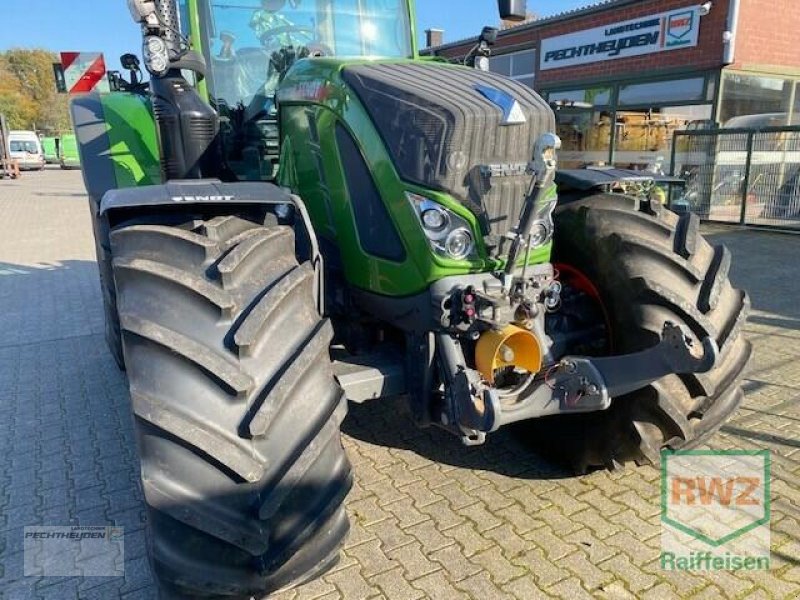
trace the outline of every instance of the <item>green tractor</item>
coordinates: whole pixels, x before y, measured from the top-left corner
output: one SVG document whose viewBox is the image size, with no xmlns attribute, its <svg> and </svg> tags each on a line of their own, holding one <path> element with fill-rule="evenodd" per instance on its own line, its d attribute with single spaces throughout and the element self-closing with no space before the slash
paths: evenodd
<svg viewBox="0 0 800 600">
<path fill-rule="evenodd" d="M 94 220 L 109 345 L 128 377 L 146 500 L 151 563 L 165 597 L 250 597 L 309 581 L 334 565 L 349 526 L 343 502 L 351 485 L 351 469 L 341 444 L 340 427 L 350 403 L 404 394 L 417 425 L 443 428 L 465 445 L 483 444 L 497 429 L 514 424 L 521 434 L 580 471 L 659 462 L 661 450 L 693 447 L 711 435 L 742 401 L 740 380 L 751 353 L 742 331 L 749 299 L 729 282 L 730 253 L 703 240 L 696 215 L 671 213 L 658 200 L 586 190 L 559 199 L 554 182 L 558 141 L 552 109 L 531 88 L 484 70 L 418 56 L 413 2 L 401 0 L 128 0 L 134 19 L 142 28 L 148 82 L 143 84 L 136 56 L 122 57 L 132 76 L 115 93 L 77 97 L 71 108 Z M 502 19 L 524 19 L 524 2 L 500 1 Z M 473 55 L 484 59 L 489 46 L 482 40 Z"/>
</svg>

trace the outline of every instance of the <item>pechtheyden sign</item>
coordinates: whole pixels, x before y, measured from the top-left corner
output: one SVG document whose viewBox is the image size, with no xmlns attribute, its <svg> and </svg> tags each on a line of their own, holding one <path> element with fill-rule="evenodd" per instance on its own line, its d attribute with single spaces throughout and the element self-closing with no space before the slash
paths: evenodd
<svg viewBox="0 0 800 600">
<path fill-rule="evenodd" d="M 545 70 L 611 60 L 697 46 L 700 21 L 700 6 L 694 6 L 594 28 L 542 40 L 540 53 L 541 59 L 540 70 Z"/>
</svg>

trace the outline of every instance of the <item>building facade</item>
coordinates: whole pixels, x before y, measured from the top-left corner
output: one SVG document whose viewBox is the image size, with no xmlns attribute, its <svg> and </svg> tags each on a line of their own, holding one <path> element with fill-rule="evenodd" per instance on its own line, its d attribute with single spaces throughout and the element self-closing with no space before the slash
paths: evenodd
<svg viewBox="0 0 800 600">
<path fill-rule="evenodd" d="M 566 167 L 590 164 L 614 164 L 621 167 L 642 168 L 669 161 L 674 130 L 800 124 L 800 0 L 714 0 L 699 5 L 697 0 L 611 0 L 585 8 L 528 23 L 502 31 L 493 50 L 489 68 L 533 87 L 557 107 L 559 130 L 564 146 L 559 158 Z M 474 38 L 428 48 L 427 53 L 454 60 L 464 57 L 475 44 Z"/>
</svg>

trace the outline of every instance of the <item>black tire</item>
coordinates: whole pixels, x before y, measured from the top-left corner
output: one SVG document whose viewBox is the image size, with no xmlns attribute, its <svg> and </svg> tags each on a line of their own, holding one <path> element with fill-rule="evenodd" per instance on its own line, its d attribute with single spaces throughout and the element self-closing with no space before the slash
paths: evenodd
<svg viewBox="0 0 800 600">
<path fill-rule="evenodd" d="M 107 217 L 99 217 L 99 204 L 94 199 L 90 199 L 89 205 L 91 213 L 100 283 L 103 305 L 106 342 L 114 360 L 119 368 L 124 371 L 125 369 L 120 327 L 111 259 L 110 233 Z"/>
<path fill-rule="evenodd" d="M 699 218 L 693 214 L 675 215 L 656 202 L 640 201 L 630 197 L 600 194 L 558 207 L 556 214 L 554 261 L 579 270 L 593 283 L 599 295 L 610 326 L 611 349 L 615 355 L 638 351 L 657 344 L 665 320 L 679 324 L 697 341 L 709 335 L 717 341 L 722 355 L 712 371 L 701 375 L 670 375 L 630 395 L 614 399 L 611 408 L 604 412 L 542 420 L 536 430 L 545 433 L 549 451 L 567 460 L 580 472 L 596 467 L 616 468 L 627 462 L 659 464 L 661 449 L 684 449 L 696 446 L 713 434 L 732 414 L 743 398 L 740 382 L 751 355 L 751 346 L 742 333 L 749 307 L 748 294 L 732 287 L 728 277 L 731 253 L 723 246 L 712 247 L 699 233 Z"/>
<path fill-rule="evenodd" d="M 264 226 L 236 216 L 223 216 L 181 227 L 142 223 L 115 227 L 111 236 L 117 299 L 141 463 L 142 485 L 148 509 L 148 533 L 151 563 L 165 597 L 258 597 L 315 577 L 334 564 L 349 527 L 342 502 L 351 486 L 350 466 L 342 447 L 339 427 L 348 407 L 342 391 L 334 379 L 329 353 L 332 328 L 316 311 L 313 292 L 314 269 L 296 261 L 293 230 L 279 226 Z"/>
</svg>

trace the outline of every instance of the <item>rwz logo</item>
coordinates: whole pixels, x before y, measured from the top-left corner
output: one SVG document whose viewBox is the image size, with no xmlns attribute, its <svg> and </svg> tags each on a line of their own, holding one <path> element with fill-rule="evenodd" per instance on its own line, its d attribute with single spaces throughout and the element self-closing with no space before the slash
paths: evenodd
<svg viewBox="0 0 800 600">
<path fill-rule="evenodd" d="M 770 556 L 770 456 L 767 450 L 680 450 L 662 452 L 662 487 L 661 491 L 662 525 L 662 568 L 688 570 L 769 568 Z"/>
<path fill-rule="evenodd" d="M 735 477 L 725 478 L 717 476 L 713 477 L 697 476 L 699 477 L 674 477 L 671 481 L 671 503 L 678 505 L 682 504 L 687 506 L 700 505 L 708 506 L 717 503 L 723 506 L 729 506 L 733 504 L 740 506 L 757 506 L 762 501 L 753 495 L 762 483 L 762 479 L 757 477 Z"/>
</svg>

